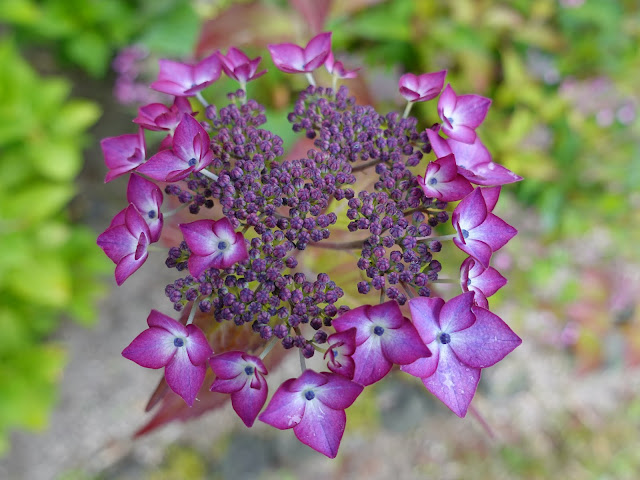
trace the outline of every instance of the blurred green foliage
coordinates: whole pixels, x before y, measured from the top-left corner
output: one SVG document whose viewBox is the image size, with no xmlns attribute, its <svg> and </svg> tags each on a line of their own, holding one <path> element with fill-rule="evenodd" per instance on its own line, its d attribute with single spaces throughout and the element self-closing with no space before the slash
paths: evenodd
<svg viewBox="0 0 640 480">
<path fill-rule="evenodd" d="M 116 50 L 135 42 L 143 45 L 155 53 L 177 56 L 189 56 L 198 32 L 199 21 L 189 0 L 156 0 L 152 1 L 136 0 L 3 0 L 0 4 L 0 21 L 10 25 L 21 45 L 37 44 L 55 48 L 61 60 L 80 66 L 93 76 L 102 77 L 107 72 L 110 61 Z"/>
<path fill-rule="evenodd" d="M 93 304 L 100 289 L 96 276 L 110 267 L 95 245 L 95 234 L 88 229 L 71 223 L 64 210 L 75 192 L 74 181 L 83 164 L 81 150 L 88 140 L 84 133 L 98 118 L 100 111 L 96 104 L 83 100 L 69 100 L 70 84 L 62 79 L 39 77 L 20 56 L 12 40 L 0 39 L 0 63 L 4 66 L 0 78 L 0 117 L 11 120 L 0 124 L 0 263 L 0 328 L 3 333 L 0 339 L 0 453 L 6 448 L 6 435 L 9 429 L 20 427 L 36 430 L 45 427 L 65 361 L 65 353 L 61 346 L 46 340 L 59 326 L 63 314 L 69 315 L 81 324 L 90 324 L 95 316 Z"/>
</svg>

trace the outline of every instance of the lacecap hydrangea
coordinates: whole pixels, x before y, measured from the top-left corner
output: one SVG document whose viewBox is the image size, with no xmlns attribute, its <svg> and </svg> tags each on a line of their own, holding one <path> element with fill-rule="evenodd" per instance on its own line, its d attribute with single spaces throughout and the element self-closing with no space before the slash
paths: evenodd
<svg viewBox="0 0 640 480">
<path fill-rule="evenodd" d="M 195 64 L 161 60 L 159 77 L 150 87 L 175 98 L 171 105 L 155 103 L 141 107 L 135 120 L 139 130 L 101 141 L 107 168 L 106 182 L 128 174 L 127 205 L 98 238 L 98 244 L 115 264 L 116 283 L 121 284 L 147 261 L 149 246 L 161 239 L 163 223 L 180 208 L 165 212 L 163 203 L 169 195 L 194 218 L 177 226 L 183 240 L 169 248 L 165 263 L 181 276 L 164 289 L 176 312 L 183 312 L 180 322 L 153 309 L 147 320 L 148 326 L 121 354 L 146 368 L 164 368 L 166 385 L 190 406 L 207 390 L 228 396 L 235 411 L 248 427 L 257 419 L 280 429 L 291 429 L 301 442 L 331 458 L 336 457 L 346 423 L 345 411 L 367 386 L 383 379 L 394 367 L 421 379 L 425 387 L 460 417 L 466 416 L 483 369 L 496 364 L 522 341 L 489 307 L 488 299 L 507 281 L 490 263 L 493 254 L 514 236 L 517 230 L 493 213 L 502 186 L 522 178 L 495 162 L 475 131 L 487 115 L 491 100 L 474 94 L 459 95 L 446 81 L 446 70 L 418 75 L 408 73 L 399 78 L 399 93 L 408 101 L 404 112 L 379 113 L 371 106 L 359 105 L 337 81 L 355 77 L 358 69 L 348 70 L 331 52 L 331 33 L 321 33 L 303 47 L 287 43 L 268 46 L 275 66 L 286 73 L 305 75 L 310 85 L 300 93 L 288 117 L 293 129 L 314 142 L 303 158 L 284 158 L 283 140 L 261 126 L 266 123 L 265 108 L 247 95 L 247 84 L 266 73 L 255 59 L 232 47 L 226 55 L 217 52 Z M 348 251 L 360 276 L 357 285 L 344 285 L 324 271 L 310 272 L 305 259 L 321 249 Z M 302 374 L 279 385 L 269 398 L 268 372 L 262 360 L 275 349 L 298 350 Z M 207 103 L 201 91 L 213 87 L 223 72 L 240 84 L 224 108 Z M 255 337 L 244 352 L 236 349 L 237 342 L 213 344 L 213 331 L 223 323 Z M 435 101 L 440 122 L 424 130 L 417 130 L 418 120 L 410 115 L 413 103 Z M 461 293 L 447 300 L 437 297 L 433 287 L 443 269 L 452 277 L 459 276 Z M 441 264 L 436 257 L 446 244 L 469 255 L 459 267 Z M 145 131 L 166 132 L 156 152 L 147 152 Z M 360 293 L 368 300 L 351 308 L 343 303 L 344 287 Z M 331 87 L 317 85 L 313 72 L 324 66 L 333 79 Z M 315 355 L 322 369 L 307 369 L 305 361 Z M 454 234 L 439 236 L 433 232 L 448 223 Z M 214 381 L 202 387 L 208 373 Z M 459 202 L 450 212 L 449 202 Z"/>
</svg>

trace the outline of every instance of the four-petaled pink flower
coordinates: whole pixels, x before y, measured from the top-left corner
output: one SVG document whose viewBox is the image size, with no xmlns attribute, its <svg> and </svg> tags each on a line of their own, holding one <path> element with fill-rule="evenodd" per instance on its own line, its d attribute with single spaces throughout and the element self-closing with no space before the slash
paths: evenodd
<svg viewBox="0 0 640 480">
<path fill-rule="evenodd" d="M 401 95 L 409 102 L 418 102 L 431 100 L 439 95 L 442 89 L 447 71 L 443 70 L 437 72 L 427 73 L 419 75 L 408 73 L 401 76 L 399 80 L 399 90 Z"/>
<path fill-rule="evenodd" d="M 335 333 L 328 337 L 327 342 L 328 346 L 324 356 L 325 359 L 329 357 L 327 365 L 332 372 L 342 375 L 347 378 L 353 379 L 355 371 L 355 362 L 352 357 L 356 347 L 356 328 L 351 328 L 339 333 Z"/>
<path fill-rule="evenodd" d="M 336 61 L 332 52 L 330 52 L 324 64 L 328 72 L 335 77 L 341 79 L 349 79 L 356 78 L 359 68 L 352 70 L 347 70 L 344 65 L 341 61 Z"/>
<path fill-rule="evenodd" d="M 179 225 L 185 240 L 191 252 L 188 262 L 188 266 L 190 274 L 196 278 L 209 268 L 223 269 L 249 258 L 243 234 L 239 232 L 235 232 L 230 222 L 226 217 L 220 220 L 199 220 L 186 224 Z"/>
<path fill-rule="evenodd" d="M 417 176 L 418 183 L 421 187 L 427 197 L 433 197 L 445 202 L 457 201 L 463 198 L 473 190 L 473 188 L 468 180 L 458 173 L 458 167 L 454 155 L 450 154 L 429 163 L 426 170 L 425 177 Z"/>
<path fill-rule="evenodd" d="M 155 180 L 160 181 L 174 182 L 186 178 L 192 173 L 196 173 L 207 167 L 213 160 L 213 154 L 210 148 L 210 140 L 209 136 L 200 123 L 189 114 L 184 114 L 175 132 L 173 140 L 173 148 L 169 150 L 163 150 L 153 156 L 145 163 L 139 167 L 137 171 Z"/>
<path fill-rule="evenodd" d="M 476 95 L 466 95 L 458 96 L 448 83 L 440 97 L 438 103 L 438 113 L 443 122 L 441 126 L 443 132 L 451 138 L 458 141 L 471 144 L 475 141 L 476 137 L 475 129 L 483 122 L 491 103 L 490 99 Z"/>
<path fill-rule="evenodd" d="M 521 343 L 521 339 L 498 317 L 487 310 L 473 305 L 474 292 L 466 292 L 446 302 L 440 298 L 419 297 L 410 300 L 409 304 L 414 324 L 424 342 L 433 354 L 430 358 L 420 358 L 412 364 L 401 366 L 401 370 L 420 378 L 427 389 L 443 402 L 458 416 L 464 417 L 476 390 L 482 368 L 491 366 L 501 360 Z"/>
<path fill-rule="evenodd" d="M 158 369 L 165 366 L 165 378 L 170 388 L 186 401 L 187 405 L 192 406 L 196 396 L 204 381 L 207 366 L 206 361 L 214 353 L 204 334 L 199 328 L 192 324 L 185 326 L 179 322 L 153 309 L 146 321 L 150 328 L 140 333 L 122 353 L 124 357 L 146 368 Z"/>
<path fill-rule="evenodd" d="M 104 157 L 105 163 L 109 170 L 105 178 L 106 183 L 122 175 L 132 171 L 139 167 L 145 161 L 146 151 L 146 147 L 143 128 L 139 128 L 137 134 L 127 134 L 116 137 L 105 138 L 100 142 Z"/>
<path fill-rule="evenodd" d="M 330 458 L 336 457 L 346 423 L 345 409 L 351 405 L 363 390 L 362 386 L 340 375 L 331 373 L 319 373 L 306 369 L 299 378 L 287 380 L 278 388 L 266 409 L 259 417 L 260 420 L 276 428 L 283 430 L 293 428 L 294 433 L 301 442 Z"/>
<path fill-rule="evenodd" d="M 474 302 L 479 306 L 488 309 L 488 303 L 487 298 L 494 294 L 507 283 L 506 278 L 501 275 L 497 270 L 492 267 L 486 268 L 472 257 L 467 257 L 460 266 L 460 284 L 463 292 L 471 291 L 475 293 Z"/>
<path fill-rule="evenodd" d="M 194 115 L 189 100 L 185 97 L 176 97 L 171 107 L 165 105 L 160 103 L 153 103 L 140 107 L 138 111 L 138 115 L 133 121 L 149 131 L 168 131 L 173 132 L 185 114 Z"/>
<path fill-rule="evenodd" d="M 375 306 L 364 305 L 348 311 L 331 322 L 337 332 L 344 332 L 351 328 L 356 327 L 356 350 L 352 357 L 355 362 L 355 370 L 353 380 L 365 386 L 375 383 L 384 377 L 390 370 L 394 363 L 402 365 L 411 363 L 419 358 L 431 355 L 429 350 L 425 347 L 411 322 L 403 316 L 396 301 L 392 300 Z"/>
<path fill-rule="evenodd" d="M 277 68 L 287 73 L 310 73 L 324 64 L 331 50 L 331 33 L 321 33 L 311 39 L 305 48 L 289 43 L 276 44 L 268 46 L 273 61 Z"/>
<path fill-rule="evenodd" d="M 470 144 L 457 141 L 452 138 L 444 139 L 434 130 L 428 128 L 426 132 L 434 153 L 439 159 L 453 153 L 460 174 L 476 185 L 489 186 L 497 186 L 522 180 L 522 178 L 503 166 L 492 161 L 490 153 L 477 136 L 474 142 Z"/>
<path fill-rule="evenodd" d="M 457 247 L 480 262 L 484 267 L 488 267 L 492 254 L 506 244 L 517 233 L 516 229 L 492 213 L 499 195 L 500 187 L 491 187 L 489 188 L 477 188 L 462 200 L 454 210 L 452 216 L 452 223 L 457 233 L 453 240 Z"/>
<path fill-rule="evenodd" d="M 267 374 L 267 370 L 260 358 L 238 351 L 233 351 L 215 355 L 209 359 L 209 363 L 217 378 L 209 389 L 214 392 L 227 393 L 231 394 L 231 400 L 233 408 L 247 427 L 251 427 L 266 400 L 268 392 L 267 382 L 263 376 Z"/>
<path fill-rule="evenodd" d="M 111 224 L 97 239 L 97 243 L 104 251 L 107 256 L 116 264 L 115 275 L 116 282 L 119 286 L 144 263 L 148 256 L 147 248 L 151 241 L 151 234 L 148 225 L 134 205 L 130 205 L 115 217 Z"/>
<path fill-rule="evenodd" d="M 194 65 L 163 59 L 159 61 L 160 70 L 156 81 L 151 84 L 151 88 L 161 92 L 176 96 L 192 96 L 199 92 L 217 80 L 221 74 L 221 64 L 219 59 L 215 53 Z"/>
<path fill-rule="evenodd" d="M 243 52 L 235 47 L 231 47 L 226 56 L 218 51 L 217 54 L 221 62 L 222 67 L 227 76 L 239 82 L 244 90 L 246 83 L 263 75 L 267 72 L 267 69 L 257 72 L 258 65 L 262 58 L 259 56 L 252 60 Z"/>
</svg>

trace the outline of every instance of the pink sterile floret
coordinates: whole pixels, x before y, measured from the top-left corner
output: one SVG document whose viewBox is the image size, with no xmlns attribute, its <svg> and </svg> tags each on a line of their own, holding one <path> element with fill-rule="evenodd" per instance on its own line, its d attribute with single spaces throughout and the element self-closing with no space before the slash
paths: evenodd
<svg viewBox="0 0 640 480">
<path fill-rule="evenodd" d="M 231 394 L 232 406 L 247 427 L 251 427 L 266 400 L 268 392 L 267 382 L 263 376 L 267 374 L 267 370 L 260 358 L 238 351 L 233 351 L 215 355 L 209 359 L 209 363 L 217 378 L 210 387 L 211 391 Z"/>
<path fill-rule="evenodd" d="M 352 380 L 355 372 L 355 362 L 352 357 L 356 347 L 356 328 L 353 327 L 339 333 L 335 333 L 328 337 L 327 342 L 328 346 L 324 356 L 325 360 L 329 357 L 327 365 L 330 370 L 335 373 L 340 374 Z"/>
<path fill-rule="evenodd" d="M 103 152 L 105 163 L 109 170 L 105 178 L 105 183 L 134 170 L 141 165 L 145 161 L 146 151 L 146 147 L 143 128 L 139 128 L 137 134 L 127 134 L 116 137 L 111 137 L 101 140 L 100 144 Z"/>
<path fill-rule="evenodd" d="M 497 270 L 492 267 L 485 268 L 481 263 L 473 259 L 473 257 L 467 257 L 460 266 L 460 284 L 463 292 L 471 291 L 475 293 L 474 302 L 477 305 L 488 309 L 488 303 L 487 298 L 494 294 L 507 283 L 506 278 L 501 275 Z"/>
<path fill-rule="evenodd" d="M 244 87 L 246 83 L 259 77 L 265 74 L 267 69 L 256 72 L 262 57 L 259 56 L 252 60 L 243 52 L 235 47 L 231 47 L 226 56 L 218 51 L 217 54 L 221 62 L 222 67 L 226 75 L 240 83 Z"/>
<path fill-rule="evenodd" d="M 441 71 L 417 75 L 410 73 L 402 75 L 399 80 L 399 90 L 401 95 L 410 102 L 428 101 L 438 96 L 441 92 L 447 71 L 443 70 Z"/>
<path fill-rule="evenodd" d="M 159 211 L 164 199 L 161 190 L 154 183 L 149 181 L 138 175 L 132 174 L 130 177 L 127 188 L 127 199 L 129 203 L 134 205 L 149 226 L 151 244 L 159 240 L 163 225 L 163 214 Z"/>
<path fill-rule="evenodd" d="M 426 132 L 430 143 L 437 158 L 445 157 L 450 154 L 454 154 L 455 160 L 458 167 L 458 172 L 472 183 L 484 186 L 496 186 L 511 183 L 522 180 L 522 178 L 503 166 L 492 161 L 490 153 L 477 136 L 474 142 L 470 144 L 465 143 L 452 139 L 454 138 L 445 139 L 440 136 L 438 132 L 432 129 L 427 129 Z"/>
<path fill-rule="evenodd" d="M 163 150 L 153 156 L 145 163 L 139 167 L 137 171 L 157 181 L 175 182 L 187 177 L 192 173 L 196 173 L 207 167 L 213 160 L 213 154 L 210 148 L 210 138 L 200 123 L 188 114 L 184 114 L 175 132 L 173 140 L 173 148 L 169 150 Z"/>
<path fill-rule="evenodd" d="M 397 303 L 392 300 L 376 306 L 364 305 L 349 311 L 334 320 L 333 325 L 337 332 L 344 332 L 351 328 L 356 328 L 356 350 L 352 357 L 355 363 L 354 381 L 366 386 L 375 383 L 384 377 L 390 370 L 394 363 L 402 365 L 413 362 L 419 358 L 431 355 L 429 350 L 425 347 L 411 322 L 403 316 Z"/>
<path fill-rule="evenodd" d="M 517 233 L 516 229 L 492 213 L 500 192 L 500 187 L 492 187 L 488 188 L 477 188 L 460 202 L 452 214 L 452 223 L 458 235 L 452 239 L 457 247 L 480 262 L 484 267 L 488 267 L 492 254 L 507 243 Z"/>
<path fill-rule="evenodd" d="M 417 180 L 427 197 L 433 197 L 445 202 L 456 201 L 462 199 L 474 189 L 468 180 L 458 173 L 458 167 L 454 155 L 451 154 L 431 162 L 427 166 L 424 178 L 418 175 Z"/>
<path fill-rule="evenodd" d="M 122 355 L 143 367 L 155 369 L 165 367 L 165 378 L 170 388 L 186 401 L 187 405 L 192 406 L 196 396 L 204 381 L 207 367 L 206 362 L 213 352 L 204 334 L 199 328 L 192 324 L 185 326 L 179 322 L 153 309 L 147 320 L 149 328 L 141 333 L 123 350 Z"/>
<path fill-rule="evenodd" d="M 486 116 L 491 102 L 488 98 L 476 95 L 466 95 L 458 96 L 448 83 L 438 101 L 438 113 L 443 122 L 441 126 L 444 133 L 455 140 L 470 144 L 474 142 L 476 138 L 476 134 L 475 130 L 483 121 Z"/>
<path fill-rule="evenodd" d="M 220 220 L 199 220 L 186 224 L 179 225 L 185 240 L 191 252 L 188 262 L 189 273 L 196 278 L 209 268 L 223 269 L 249 258 L 243 234 L 239 232 L 235 232 L 230 222 L 226 217 Z"/>
<path fill-rule="evenodd" d="M 160 103 L 153 103 L 140 107 L 138 111 L 138 115 L 133 121 L 148 130 L 155 131 L 168 131 L 173 132 L 185 114 L 196 115 L 192 110 L 191 105 L 188 99 L 184 97 L 176 97 L 172 106 L 170 107 Z"/>
<path fill-rule="evenodd" d="M 351 79 L 357 77 L 357 73 L 361 68 L 357 68 L 352 70 L 347 70 L 344 65 L 341 61 L 336 61 L 332 52 L 330 51 L 324 64 L 328 72 L 332 75 L 340 79 Z"/>
<path fill-rule="evenodd" d="M 139 268 L 146 260 L 148 256 L 147 248 L 151 241 L 151 234 L 148 225 L 134 205 L 130 205 L 115 217 L 108 228 L 97 237 L 97 243 L 104 251 L 107 256 L 116 264 L 115 275 L 116 283 L 120 285 Z"/>
<path fill-rule="evenodd" d="M 277 68 L 287 73 L 308 73 L 312 72 L 319 67 L 324 64 L 331 50 L 331 33 L 321 33 L 312 38 L 307 45 L 303 48 L 297 45 L 289 43 L 275 44 L 268 46 L 273 61 Z"/>
<path fill-rule="evenodd" d="M 401 370 L 420 378 L 425 386 L 430 391 L 444 403 L 458 416 L 464 417 L 476 390 L 482 368 L 491 366 L 501 360 L 521 343 L 521 339 L 498 317 L 487 310 L 473 305 L 473 292 L 466 292 L 446 302 L 440 298 L 430 298 L 422 297 L 411 299 L 409 304 L 414 324 L 422 340 L 429 348 L 433 355 L 428 358 L 422 358 L 411 364 L 401 366 Z"/>
<path fill-rule="evenodd" d="M 160 70 L 156 81 L 151 84 L 151 88 L 161 92 L 176 96 L 192 96 L 199 92 L 220 78 L 221 70 L 221 65 L 218 56 L 214 53 L 194 65 L 163 59 L 159 61 Z"/>
<path fill-rule="evenodd" d="M 318 373 L 309 369 L 304 371 L 299 378 L 287 380 L 278 388 L 266 409 L 259 417 L 260 420 L 281 430 L 293 428 L 295 436 L 303 443 L 330 458 L 336 457 L 346 424 L 346 415 L 344 410 L 350 406 L 363 390 L 363 386 L 335 373 Z"/>
</svg>

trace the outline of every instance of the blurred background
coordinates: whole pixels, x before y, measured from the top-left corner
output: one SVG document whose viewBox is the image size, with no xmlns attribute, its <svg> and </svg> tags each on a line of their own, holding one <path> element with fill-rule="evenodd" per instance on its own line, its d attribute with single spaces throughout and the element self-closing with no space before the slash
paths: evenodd
<svg viewBox="0 0 640 480">
<path fill-rule="evenodd" d="M 189 0 L 2 0 L 0 8 L 0 392 L 0 478 L 15 479 L 350 479 L 354 478 L 443 479 L 640 479 L 640 134 L 638 78 L 640 74 L 640 7 L 636 0 L 468 0 L 416 2 L 409 0 L 263 0 L 259 1 Z M 131 434 L 150 420 L 142 413 L 160 373 L 139 368 L 120 357 L 120 352 L 142 328 L 150 308 L 173 314 L 162 289 L 174 279 L 158 253 L 121 289 L 115 288 L 112 265 L 95 244 L 95 238 L 125 204 L 126 178 L 103 185 L 105 170 L 98 142 L 102 138 L 136 131 L 131 121 L 140 105 L 166 100 L 146 86 L 156 77 L 159 57 L 190 61 L 233 45 L 260 56 L 269 74 L 249 84 L 249 94 L 266 105 L 269 123 L 291 150 L 297 143 L 285 115 L 305 80 L 275 70 L 265 45 L 285 41 L 304 44 L 314 33 L 333 30 L 333 52 L 349 67 L 362 66 L 359 78 L 346 83 L 359 100 L 386 112 L 405 108 L 396 86 L 399 75 L 448 69 L 447 79 L 459 93 L 475 93 L 493 98 L 492 108 L 478 133 L 496 160 L 526 179 L 505 187 L 497 212 L 521 233 L 494 257 L 494 264 L 510 281 L 491 301 L 492 307 L 523 339 L 523 345 L 497 366 L 485 371 L 474 404 L 488 423 L 491 434 L 472 416 L 462 421 L 435 400 L 416 379 L 395 374 L 366 391 L 351 409 L 340 453 L 334 462 L 298 443 L 292 434 L 257 425 L 248 431 L 227 406 L 188 423 L 174 422 L 134 441 Z M 236 85 L 223 78 L 206 95 L 220 107 Z M 414 106 L 423 128 L 438 120 L 435 103 Z M 298 375 L 285 361 L 271 381 Z M 453 289 L 441 293 L 447 298 L 458 293 Z"/>
</svg>

